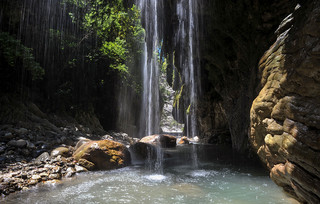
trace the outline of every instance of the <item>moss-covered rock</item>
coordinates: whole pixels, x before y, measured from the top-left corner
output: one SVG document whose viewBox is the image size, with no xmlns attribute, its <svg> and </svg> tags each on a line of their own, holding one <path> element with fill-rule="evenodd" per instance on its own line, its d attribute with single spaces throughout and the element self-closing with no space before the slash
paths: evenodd
<svg viewBox="0 0 320 204">
<path fill-rule="evenodd" d="M 91 164 L 89 165 L 84 165 L 85 168 L 95 170 L 107 170 L 119 168 L 126 166 L 130 163 L 130 154 L 127 148 L 123 144 L 109 140 L 101 140 L 99 141 L 91 141 L 84 144 L 77 149 L 73 155 L 74 158 L 83 165 L 84 164 Z"/>
</svg>

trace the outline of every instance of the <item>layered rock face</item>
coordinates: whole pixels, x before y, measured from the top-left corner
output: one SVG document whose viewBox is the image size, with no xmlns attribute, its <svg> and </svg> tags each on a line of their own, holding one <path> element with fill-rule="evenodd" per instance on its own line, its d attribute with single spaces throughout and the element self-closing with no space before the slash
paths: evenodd
<svg viewBox="0 0 320 204">
<path fill-rule="evenodd" d="M 250 141 L 260 158 L 267 166 L 271 171 L 270 175 L 274 182 L 285 189 L 289 193 L 302 202 L 313 203 L 320 203 L 320 83 L 320 2 L 314 1 L 300 8 L 296 8 L 295 12 L 284 19 L 276 33 L 278 37 L 276 41 L 264 55 L 261 59 L 259 65 L 259 71 L 261 78 L 261 91 L 254 101 L 251 108 L 250 115 L 251 122 Z"/>
</svg>

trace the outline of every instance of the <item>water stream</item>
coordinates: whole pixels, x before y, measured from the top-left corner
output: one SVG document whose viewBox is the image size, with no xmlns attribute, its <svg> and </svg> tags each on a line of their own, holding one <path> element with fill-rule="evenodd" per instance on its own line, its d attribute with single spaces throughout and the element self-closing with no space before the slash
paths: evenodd
<svg viewBox="0 0 320 204">
<path fill-rule="evenodd" d="M 141 125 L 140 130 L 142 136 L 147 135 L 155 134 L 160 132 L 160 115 L 159 82 L 159 67 L 157 51 L 159 44 L 158 17 L 158 10 L 159 2 L 152 0 L 139 0 L 137 4 L 141 11 L 141 15 L 145 30 L 145 46 L 143 56 L 143 60 L 144 62 L 142 67 L 143 81 L 143 100 L 141 116 Z"/>
<path fill-rule="evenodd" d="M 188 203 L 192 204 L 197 203 L 220 203 L 253 204 L 258 203 L 283 204 L 292 202 L 269 178 L 267 174 L 261 167 L 254 164 L 236 154 L 232 153 L 231 149 L 226 147 L 212 146 L 202 146 L 197 148 L 199 157 L 199 169 L 195 170 L 190 162 L 190 146 L 185 146 L 165 150 L 166 154 L 171 154 L 170 158 L 165 160 L 165 171 L 161 174 L 150 171 L 143 166 L 135 165 L 116 170 L 85 173 L 81 173 L 74 178 L 66 181 L 60 184 L 50 185 L 46 185 L 22 192 L 10 195 L 5 199 L 3 199 L 4 203 L 71 203 L 138 203 Z"/>
</svg>

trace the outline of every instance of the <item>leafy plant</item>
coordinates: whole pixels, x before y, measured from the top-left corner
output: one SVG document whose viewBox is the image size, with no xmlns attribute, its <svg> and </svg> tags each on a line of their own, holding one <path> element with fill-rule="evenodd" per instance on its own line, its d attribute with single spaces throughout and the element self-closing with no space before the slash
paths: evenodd
<svg viewBox="0 0 320 204">
<path fill-rule="evenodd" d="M 13 68 L 18 66 L 17 64 L 18 62 L 22 62 L 22 68 L 23 68 L 31 73 L 32 79 L 33 80 L 42 79 L 42 78 L 44 74 L 44 70 L 35 59 L 32 53 L 32 49 L 24 46 L 19 40 L 17 40 L 7 32 L 1 32 L 0 35 L 0 55 L 3 57 L 6 62 L 8 66 Z"/>
</svg>

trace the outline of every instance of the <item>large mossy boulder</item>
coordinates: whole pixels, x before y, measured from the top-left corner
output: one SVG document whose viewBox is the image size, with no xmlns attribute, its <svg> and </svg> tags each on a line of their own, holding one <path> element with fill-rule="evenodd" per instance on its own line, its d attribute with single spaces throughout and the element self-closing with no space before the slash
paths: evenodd
<svg viewBox="0 0 320 204">
<path fill-rule="evenodd" d="M 82 165 L 86 163 L 90 164 L 90 170 L 109 170 L 119 168 L 126 166 L 130 163 L 130 154 L 127 148 L 123 144 L 109 140 L 101 140 L 97 141 L 90 141 L 82 145 L 77 149 L 73 155 L 76 161 L 81 162 Z"/>
<path fill-rule="evenodd" d="M 150 145 L 160 146 L 164 148 L 171 148 L 176 147 L 176 137 L 174 136 L 162 134 L 158 135 L 155 135 L 147 136 L 141 139 L 139 142 L 143 143 L 152 144 Z"/>
</svg>

